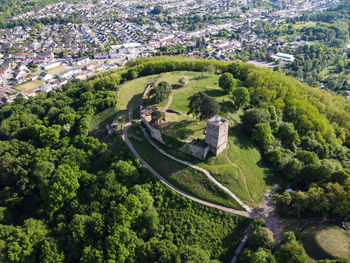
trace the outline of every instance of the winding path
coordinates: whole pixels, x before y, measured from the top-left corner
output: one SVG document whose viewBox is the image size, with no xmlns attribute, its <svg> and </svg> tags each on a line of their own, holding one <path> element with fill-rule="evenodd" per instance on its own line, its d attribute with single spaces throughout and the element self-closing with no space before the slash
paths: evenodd
<svg viewBox="0 0 350 263">
<path fill-rule="evenodd" d="M 208 178 L 210 180 L 215 184 L 238 202 L 248 213 L 252 213 L 252 208 L 251 208 L 247 205 L 226 187 L 216 180 L 210 173 L 210 172 L 205 169 L 195 165 L 191 163 L 177 158 L 169 154 L 162 149 L 151 140 L 146 132 L 144 131 L 146 139 L 148 140 L 148 142 L 162 154 L 171 159 L 175 161 L 183 164 L 187 166 L 200 171 L 205 174 Z"/>
<path fill-rule="evenodd" d="M 133 146 L 128 136 L 128 130 L 131 125 L 131 123 L 130 122 L 125 125 L 123 133 L 123 137 L 126 143 L 129 148 L 133 153 L 147 169 L 163 183 L 168 187 L 180 194 L 198 203 L 202 204 L 206 206 L 211 207 L 227 212 L 247 217 L 251 217 L 250 213 L 243 211 L 238 210 L 215 204 L 195 197 L 181 190 L 175 186 L 173 185 L 164 178 L 148 164 L 136 150 Z"/>
<path fill-rule="evenodd" d="M 246 234 L 243 238 L 239 245 L 235 251 L 235 253 L 230 263 L 235 263 L 237 261 L 238 257 L 246 244 L 252 232 L 252 228 L 250 225 L 249 227 Z"/>
<path fill-rule="evenodd" d="M 283 231 L 282 221 L 276 214 L 275 209 L 269 196 L 264 199 L 262 210 L 256 213 L 247 205 L 226 187 L 216 180 L 207 170 L 186 161 L 177 158 L 167 153 L 156 145 L 149 137 L 145 131 L 145 136 L 151 145 L 157 149 L 160 153 L 173 160 L 200 171 L 204 173 L 209 179 L 238 202 L 245 210 L 245 211 L 238 210 L 209 202 L 193 196 L 185 192 L 173 185 L 164 178 L 148 164 L 136 150 L 132 144 L 128 136 L 128 131 L 131 125 L 132 117 L 132 108 L 129 108 L 128 113 L 129 122 L 125 124 L 123 131 L 123 138 L 129 148 L 132 152 L 149 171 L 168 187 L 183 196 L 196 202 L 206 206 L 211 207 L 227 212 L 250 218 L 254 218 L 256 216 L 264 219 L 268 228 L 274 233 L 275 243 L 277 247 L 280 243 Z M 235 263 L 239 255 L 247 242 L 252 230 L 250 227 L 237 248 L 233 257 L 230 263 Z M 230 160 L 226 152 L 226 157 L 230 164 L 238 167 L 243 177 L 249 197 L 254 201 L 251 197 L 247 184 L 245 175 L 240 166 Z M 172 102 L 172 95 L 167 104 L 163 109 L 164 112 L 169 108 Z"/>
<path fill-rule="evenodd" d="M 168 101 L 164 108 L 163 107 L 162 112 L 166 112 L 171 105 L 172 104 L 173 96 L 172 94 L 171 94 L 168 99 Z"/>
</svg>

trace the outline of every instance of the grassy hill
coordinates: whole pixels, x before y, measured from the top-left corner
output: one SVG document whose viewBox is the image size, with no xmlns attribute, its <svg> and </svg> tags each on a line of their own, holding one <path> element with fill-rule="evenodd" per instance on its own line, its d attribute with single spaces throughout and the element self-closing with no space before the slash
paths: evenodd
<svg viewBox="0 0 350 263">
<path fill-rule="evenodd" d="M 182 141 L 191 140 L 197 137 L 204 138 L 204 132 L 206 125 L 206 121 L 198 121 L 192 116 L 186 115 L 189 98 L 196 93 L 200 91 L 204 92 L 211 96 L 215 97 L 218 102 L 224 102 L 222 108 L 221 115 L 230 120 L 229 147 L 219 157 L 209 156 L 204 162 L 193 158 L 174 149 L 166 147 L 164 149 L 174 155 L 192 162 L 210 171 L 216 178 L 250 206 L 256 205 L 266 188 L 264 179 L 266 171 L 262 163 L 260 152 L 245 135 L 240 124 L 240 112 L 229 113 L 225 108 L 232 106 L 231 98 L 217 85 L 219 76 L 207 73 L 203 75 L 198 72 L 179 71 L 147 76 L 123 83 L 118 90 L 118 102 L 115 108 L 108 109 L 94 116 L 90 125 L 90 132 L 94 134 L 105 134 L 105 125 L 116 119 L 126 120 L 128 108 L 134 108 L 139 102 L 146 85 L 153 82 L 166 81 L 174 85 L 178 84 L 180 78 L 184 77 L 188 79 L 188 84 L 183 87 L 172 89 L 172 102 L 169 108 L 182 113 L 181 115 L 166 113 L 167 124 L 162 131 Z M 145 141 L 140 142 L 133 140 L 134 146 L 146 160 L 159 172 L 175 185 L 184 190 L 204 199 L 225 205 L 238 208 L 234 200 L 224 200 L 229 198 L 213 187 L 204 175 L 187 168 L 159 154 Z M 185 139 L 180 137 L 178 133 L 181 129 L 191 130 L 192 135 Z M 108 145 L 113 146 L 113 142 L 105 141 Z M 163 101 L 160 106 L 164 106 L 168 101 Z"/>
</svg>

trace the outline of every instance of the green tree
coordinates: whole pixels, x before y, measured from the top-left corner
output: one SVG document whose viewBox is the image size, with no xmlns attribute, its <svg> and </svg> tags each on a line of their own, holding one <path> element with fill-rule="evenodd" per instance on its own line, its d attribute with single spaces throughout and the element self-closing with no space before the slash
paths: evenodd
<svg viewBox="0 0 350 263">
<path fill-rule="evenodd" d="M 170 96 L 171 92 L 171 85 L 168 83 L 164 81 L 162 81 L 155 87 L 151 89 L 147 95 L 149 96 L 147 97 L 154 97 L 154 98 L 158 104 L 162 101 L 166 99 Z"/>
<path fill-rule="evenodd" d="M 160 129 L 160 125 L 164 120 L 165 122 L 165 113 L 161 111 L 156 110 L 151 113 L 151 119 L 150 124 L 156 128 Z"/>
<path fill-rule="evenodd" d="M 214 116 L 219 113 L 220 108 L 219 104 L 214 98 L 207 96 L 206 95 L 203 99 L 200 109 L 201 113 L 200 118 L 200 120 L 206 120 Z"/>
<path fill-rule="evenodd" d="M 40 258 L 40 262 L 45 263 L 63 263 L 64 261 L 64 257 L 63 253 L 59 253 L 56 245 L 53 239 L 46 239 L 48 240 L 44 240 L 42 244 L 40 249 L 41 251 Z"/>
<path fill-rule="evenodd" d="M 268 228 L 261 226 L 256 226 L 252 234 L 251 235 L 247 244 L 249 248 L 253 249 L 251 250 L 256 250 L 260 248 L 271 250 L 274 248 L 274 243 L 273 234 Z"/>
<path fill-rule="evenodd" d="M 220 106 L 218 102 L 213 98 L 202 92 L 200 92 L 195 94 L 191 97 L 190 102 L 188 106 L 189 110 L 187 114 L 194 114 L 197 119 L 199 114 L 200 114 L 199 119 L 202 120 L 206 120 L 214 116 L 219 113 L 220 109 Z"/>
<path fill-rule="evenodd" d="M 284 122 L 280 124 L 279 129 L 277 133 L 278 138 L 280 138 L 284 147 L 289 149 L 295 151 L 297 146 L 300 145 L 301 142 L 297 131 L 294 129 L 294 125 L 291 123 L 286 123 Z"/>
<path fill-rule="evenodd" d="M 271 145 L 272 142 L 274 137 L 273 136 L 271 128 L 269 124 L 267 123 L 260 123 L 256 124 L 252 132 L 252 139 L 259 144 L 262 148 L 262 149 L 267 150 L 269 145 Z"/>
<path fill-rule="evenodd" d="M 72 200 L 76 196 L 76 192 L 79 187 L 79 183 L 78 180 L 79 174 L 78 170 L 67 165 L 63 164 L 64 165 L 59 165 L 55 171 L 52 175 L 47 185 L 42 187 L 43 189 L 40 191 L 44 192 L 44 195 L 47 195 L 47 199 L 43 198 L 47 202 L 49 215 L 52 216 L 54 212 L 61 208 L 68 201 Z"/>
<path fill-rule="evenodd" d="M 189 112 L 188 110 L 187 114 L 193 114 L 197 120 L 200 115 L 200 110 L 202 102 L 202 97 L 203 99 L 204 94 L 200 92 L 193 95 L 190 99 L 189 106 L 188 104 Z"/>
<path fill-rule="evenodd" d="M 242 119 L 243 125 L 248 134 L 251 134 L 256 124 L 261 123 L 269 123 L 268 118 L 269 118 L 268 114 L 269 115 L 267 111 L 266 111 L 262 109 L 254 108 L 244 112 Z"/>
<path fill-rule="evenodd" d="M 234 102 L 234 104 L 237 110 L 248 105 L 249 105 L 250 99 L 250 97 L 248 89 L 243 87 L 239 87 L 232 90 L 232 98 Z"/>
<path fill-rule="evenodd" d="M 303 263 L 307 262 L 307 259 L 306 254 L 302 246 L 296 241 L 293 241 L 282 245 L 280 249 L 277 252 L 277 261 L 280 263 Z"/>
<path fill-rule="evenodd" d="M 221 75 L 219 79 L 219 86 L 223 89 L 229 93 L 233 91 L 232 90 L 236 88 L 237 84 L 237 83 L 232 74 L 230 73 L 225 73 Z"/>
</svg>

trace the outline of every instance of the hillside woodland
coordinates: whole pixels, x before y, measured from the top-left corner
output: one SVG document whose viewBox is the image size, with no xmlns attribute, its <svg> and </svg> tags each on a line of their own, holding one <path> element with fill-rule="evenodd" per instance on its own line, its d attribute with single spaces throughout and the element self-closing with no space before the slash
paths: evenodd
<svg viewBox="0 0 350 263">
<path fill-rule="evenodd" d="M 293 193 L 280 192 L 276 197 L 276 203 L 281 214 L 291 216 L 330 214 L 350 217 L 350 105 L 345 99 L 332 93 L 313 88 L 294 79 L 270 70 L 256 68 L 247 64 L 165 57 L 150 59 L 140 59 L 129 62 L 125 71 L 102 73 L 86 81 L 75 80 L 68 83 L 62 90 L 43 93 L 27 100 L 21 98 L 1 108 L 0 116 L 0 261 L 5 262 L 216 262 L 221 261 L 228 262 L 252 220 L 227 214 L 195 204 L 169 191 L 147 172 L 123 145 L 119 152 L 113 152 L 96 138 L 89 136 L 89 124 L 94 115 L 118 103 L 116 92 L 120 83 L 142 76 L 180 70 L 202 71 L 204 67 L 232 74 L 249 92 L 251 104 L 244 104 L 243 124 L 246 132 L 260 148 L 271 168 L 276 171 L 276 179 L 282 187 L 293 187 Z M 254 234 L 243 257 L 257 258 L 259 262 L 304 262 L 303 249 L 291 234 L 287 234 L 280 250 L 276 252 L 271 244 L 271 234 L 267 235 L 262 221 L 255 220 Z M 264 244 L 259 248 L 260 240 Z"/>
</svg>

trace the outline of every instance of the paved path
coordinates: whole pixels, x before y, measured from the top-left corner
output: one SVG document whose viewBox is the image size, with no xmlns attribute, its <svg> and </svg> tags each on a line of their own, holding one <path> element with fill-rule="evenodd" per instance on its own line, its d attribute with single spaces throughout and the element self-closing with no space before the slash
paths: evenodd
<svg viewBox="0 0 350 263">
<path fill-rule="evenodd" d="M 243 238 L 241 242 L 235 251 L 235 253 L 230 263 L 235 263 L 242 250 L 246 244 L 252 232 L 252 229 L 250 225 L 249 227 L 246 234 Z"/>
<path fill-rule="evenodd" d="M 146 132 L 145 131 L 145 136 L 146 138 L 153 147 L 157 149 L 160 153 L 173 160 L 183 164 L 192 168 L 200 171 L 204 173 L 211 181 L 237 201 L 248 213 L 252 213 L 252 208 L 251 208 L 247 205 L 226 187 L 224 186 L 213 177 L 210 173 L 210 172 L 205 169 L 195 165 L 191 163 L 177 158 L 169 154 L 162 149 L 151 140 Z"/>
<path fill-rule="evenodd" d="M 250 217 L 250 214 L 248 212 L 237 210 L 205 201 L 201 199 L 195 197 L 179 189 L 175 186 L 173 185 L 165 179 L 148 164 L 136 150 L 133 146 L 128 136 L 128 130 L 131 124 L 127 123 L 124 128 L 123 136 L 126 143 L 129 148 L 133 153 L 147 169 L 163 183 L 168 187 L 180 194 L 198 203 L 202 204 L 206 206 L 215 208 L 220 210 L 239 215 L 247 217 Z"/>
<path fill-rule="evenodd" d="M 166 112 L 166 109 L 167 111 L 170 106 L 171 106 L 173 98 L 173 95 L 170 95 L 168 101 L 166 105 L 162 110 L 162 112 Z"/>
</svg>

